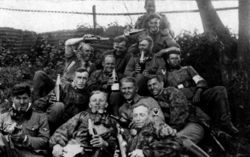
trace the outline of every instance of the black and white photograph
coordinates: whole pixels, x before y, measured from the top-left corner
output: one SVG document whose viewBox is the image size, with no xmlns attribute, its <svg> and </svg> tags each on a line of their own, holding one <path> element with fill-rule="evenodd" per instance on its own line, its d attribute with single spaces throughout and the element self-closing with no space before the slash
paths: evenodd
<svg viewBox="0 0 250 157">
<path fill-rule="evenodd" d="M 0 157 L 7 157 L 250 157 L 250 21 L 250 0 L 0 0 Z"/>
</svg>

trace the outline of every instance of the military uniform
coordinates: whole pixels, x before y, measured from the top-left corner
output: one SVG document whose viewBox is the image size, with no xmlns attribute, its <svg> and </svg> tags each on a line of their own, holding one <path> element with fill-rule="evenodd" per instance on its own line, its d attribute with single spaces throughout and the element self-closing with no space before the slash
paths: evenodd
<svg viewBox="0 0 250 157">
<path fill-rule="evenodd" d="M 112 74 L 113 73 L 109 73 L 102 71 L 104 70 L 97 70 L 95 71 L 91 74 L 89 79 L 87 83 L 88 87 L 90 91 L 97 90 L 102 90 L 109 93 L 111 90 L 111 84 L 108 84 L 108 80 L 111 78 Z"/>
<path fill-rule="evenodd" d="M 135 77 L 137 84 L 139 90 L 138 93 L 145 96 L 149 95 L 147 92 L 147 88 L 146 84 L 148 77 L 157 73 L 158 73 L 158 71 L 164 67 L 165 67 L 165 62 L 162 58 L 156 57 L 152 55 L 145 56 L 146 60 L 145 59 L 145 63 L 140 64 L 140 54 L 138 53 L 136 54 L 134 54 L 130 59 L 130 60 L 127 65 L 125 71 L 125 75 Z M 140 71 L 137 70 L 138 66 L 140 70 Z"/>
<path fill-rule="evenodd" d="M 141 16 L 137 19 L 137 20 L 135 24 L 135 28 L 138 29 L 147 28 L 147 22 L 149 15 L 150 14 L 145 14 Z M 159 14 L 161 17 L 160 25 L 160 29 L 170 29 L 170 24 L 167 18 L 164 14 Z"/>
<path fill-rule="evenodd" d="M 134 129 L 136 133 L 137 134 L 130 134 L 126 132 L 125 134 L 125 138 L 128 144 L 128 152 L 132 152 L 136 149 L 140 149 L 142 150 L 145 157 L 166 157 L 164 156 L 173 157 L 179 157 L 182 149 L 182 141 L 179 139 L 175 137 L 171 137 L 171 136 L 164 138 L 160 138 L 157 136 L 157 132 L 152 123 L 145 125 L 143 128 L 139 129 Z"/>
<path fill-rule="evenodd" d="M 94 63 L 90 62 L 90 61 L 84 64 L 78 60 L 72 47 L 67 46 L 65 50 L 65 66 L 63 70 L 63 74 L 61 78 L 62 87 L 63 86 L 72 82 L 74 78 L 75 71 L 80 68 L 86 69 L 89 73 L 90 75 L 96 68 L 96 67 Z M 46 96 L 55 86 L 55 82 L 43 71 L 40 70 L 35 72 L 33 80 L 33 92 L 34 100 Z"/>
<path fill-rule="evenodd" d="M 153 45 L 152 53 L 154 54 L 158 52 L 163 49 L 165 49 L 171 47 L 179 47 L 179 44 L 173 39 L 171 35 L 170 35 L 168 30 L 160 30 L 156 33 L 150 33 L 149 30 L 146 30 L 142 32 L 135 35 L 128 36 L 128 40 L 129 39 L 131 43 L 135 43 L 139 41 L 147 36 L 150 36 L 152 39 L 154 44 Z M 129 52 L 134 53 L 136 53 L 138 45 L 136 44 L 134 44 L 129 47 Z"/>
<path fill-rule="evenodd" d="M 115 126 L 115 122 L 106 115 L 100 115 L 91 113 L 91 111 L 87 110 L 89 111 L 84 111 L 76 115 L 69 120 L 64 124 L 57 129 L 50 139 L 50 146 L 52 147 L 57 144 L 62 145 L 60 146 L 65 147 L 70 141 L 75 140 L 79 143 L 86 147 L 86 146 L 91 147 L 90 143 L 89 143 L 92 138 L 92 136 L 89 131 L 88 129 L 89 125 L 88 124 L 88 120 L 91 119 L 94 123 L 94 127 L 96 130 L 97 134 L 101 136 L 104 140 L 108 142 L 108 148 L 101 149 L 101 153 L 98 155 L 108 157 L 107 152 L 109 154 L 113 154 L 116 146 Z M 90 151 L 92 152 L 85 152 L 86 157 L 87 156 L 91 156 L 94 152 Z"/>
<path fill-rule="evenodd" d="M 81 111 L 85 111 L 88 107 L 89 97 L 89 93 L 87 89 L 86 88 L 82 89 L 78 89 L 74 88 L 71 84 L 66 84 L 60 91 L 60 101 L 51 103 L 50 99 L 52 98 L 50 97 L 55 97 L 54 90 L 49 94 L 46 96 L 35 101 L 34 106 L 35 109 L 40 111 L 47 112 L 48 117 L 51 128 L 52 131 L 72 117 Z"/>
<path fill-rule="evenodd" d="M 192 99 L 197 89 L 201 88 L 203 90 L 200 96 L 201 101 L 201 105 L 200 106 L 206 113 L 212 117 L 213 125 L 216 125 L 229 126 L 228 130 L 232 124 L 231 119 L 231 115 L 230 110 L 227 93 L 226 89 L 222 86 L 218 86 L 210 88 L 207 87 L 207 84 L 205 80 L 196 72 L 192 66 L 184 66 L 177 69 L 171 69 L 166 72 L 166 84 L 177 88 L 183 92 L 189 100 Z"/>
<path fill-rule="evenodd" d="M 114 55 L 115 59 L 116 59 L 115 68 L 119 78 L 122 78 L 124 75 L 125 70 L 126 66 L 128 63 L 131 57 L 131 53 L 127 52 L 129 51 L 124 52 L 124 54 L 120 55 L 121 56 L 116 55 L 115 51 L 116 51 L 114 48 L 113 50 L 109 50 L 105 52 L 104 53 L 102 56 L 110 55 Z M 102 60 L 100 60 L 96 62 L 100 62 L 95 64 L 102 64 Z"/>
<path fill-rule="evenodd" d="M 126 67 L 125 71 L 125 75 L 127 76 L 131 76 L 135 77 L 138 74 L 142 74 L 146 76 L 152 74 L 156 74 L 161 69 L 164 67 L 165 67 L 165 62 L 162 58 L 156 57 L 155 57 L 152 55 L 145 56 L 146 59 L 144 65 L 140 65 L 140 54 L 138 53 L 134 55 L 130 58 L 130 59 Z M 139 66 L 140 66 L 141 70 L 140 72 L 136 71 L 136 67 Z"/>
<path fill-rule="evenodd" d="M 11 157 L 39 157 L 46 156 L 48 147 L 49 133 L 49 128 L 47 118 L 48 117 L 44 114 L 35 112 L 31 108 L 25 115 L 17 117 L 15 117 L 15 111 L 13 110 L 0 114 L 0 152 L 2 152 L 1 157 L 6 157 L 4 156 Z M 11 139 L 6 136 L 11 134 L 11 129 L 13 132 L 13 128 L 17 129 L 17 127 L 21 130 L 17 131 L 23 132 L 26 136 L 27 134 L 27 139 L 24 141 L 19 143 L 15 143 L 10 140 Z"/>
<path fill-rule="evenodd" d="M 202 126 L 203 122 L 207 123 L 207 125 L 209 121 L 209 117 L 199 109 L 197 109 L 197 107 L 191 105 L 184 94 L 179 90 L 173 87 L 167 87 L 162 90 L 160 94 L 154 97 L 155 99 L 159 104 L 164 114 L 165 119 L 167 124 L 171 125 L 170 126 L 178 131 L 177 135 L 187 137 L 194 142 L 197 143 L 202 139 L 204 134 L 204 130 Z M 192 126 L 193 128 L 190 127 Z"/>
<path fill-rule="evenodd" d="M 149 108 L 150 112 L 149 116 L 150 116 L 152 121 L 154 121 L 155 127 L 158 131 L 161 129 L 162 129 L 162 125 L 165 124 L 165 121 L 163 113 L 158 103 L 153 98 L 149 97 L 143 97 L 139 95 L 135 95 L 135 96 L 131 102 L 123 102 L 122 106 L 119 109 L 119 116 L 129 121 L 131 121 L 133 117 L 132 116 L 133 105 L 134 106 L 141 104 L 143 104 L 147 106 Z"/>
<path fill-rule="evenodd" d="M 107 73 L 102 70 L 97 70 L 91 74 L 89 79 L 87 83 L 88 87 L 90 91 L 99 90 L 106 91 L 104 92 L 108 93 L 108 99 L 109 104 L 108 111 L 109 112 L 112 114 L 113 114 L 117 115 L 118 109 L 120 105 L 119 105 L 122 98 L 122 97 L 119 91 L 112 91 L 111 89 L 111 85 L 113 84 L 109 84 L 109 79 L 111 78 L 112 74 L 113 73 Z M 119 76 L 117 77 L 118 81 L 120 80 Z"/>
</svg>

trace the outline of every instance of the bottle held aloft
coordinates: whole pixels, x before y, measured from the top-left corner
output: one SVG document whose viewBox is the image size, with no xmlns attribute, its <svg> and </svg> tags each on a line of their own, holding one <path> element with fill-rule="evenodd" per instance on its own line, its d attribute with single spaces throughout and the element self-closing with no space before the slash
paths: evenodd
<svg viewBox="0 0 250 157">
<path fill-rule="evenodd" d="M 111 90 L 114 91 L 118 91 L 119 89 L 119 85 L 117 73 L 116 74 L 115 68 L 112 72 L 112 75 L 113 83 L 111 87 Z"/>
</svg>

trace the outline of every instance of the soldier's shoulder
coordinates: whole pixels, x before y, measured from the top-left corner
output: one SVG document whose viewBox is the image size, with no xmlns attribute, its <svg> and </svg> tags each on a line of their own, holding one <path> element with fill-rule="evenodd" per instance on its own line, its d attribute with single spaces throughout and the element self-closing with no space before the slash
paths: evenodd
<svg viewBox="0 0 250 157">
<path fill-rule="evenodd" d="M 160 33 L 163 38 L 171 38 L 171 36 L 169 30 L 170 29 L 164 28 L 166 29 L 162 29 L 161 28 Z"/>
<path fill-rule="evenodd" d="M 182 66 L 181 69 L 182 70 L 186 70 L 191 68 L 193 66 L 188 66 L 190 65 L 186 66 Z"/>
<path fill-rule="evenodd" d="M 146 97 L 141 97 L 139 101 L 135 104 L 138 104 L 136 105 L 143 104 L 151 108 L 157 106 L 158 106 L 158 105 L 157 101 L 153 98 L 148 96 L 144 96 Z"/>
<path fill-rule="evenodd" d="M 0 117 L 4 118 L 2 117 L 6 117 L 10 115 L 10 111 L 8 110 L 3 110 L 5 111 L 1 111 L 0 116 Z"/>
<path fill-rule="evenodd" d="M 96 70 L 91 74 L 95 76 L 96 75 L 100 74 L 102 71 L 102 69 L 98 69 Z"/>
<path fill-rule="evenodd" d="M 33 110 L 32 112 L 32 116 L 37 117 L 47 117 L 47 114 L 44 112 L 37 110 Z"/>
</svg>

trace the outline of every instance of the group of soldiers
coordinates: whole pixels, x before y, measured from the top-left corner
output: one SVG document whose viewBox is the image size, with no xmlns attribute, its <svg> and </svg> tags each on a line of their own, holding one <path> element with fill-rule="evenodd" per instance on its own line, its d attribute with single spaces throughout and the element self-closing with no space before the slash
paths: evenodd
<svg viewBox="0 0 250 157">
<path fill-rule="evenodd" d="M 157 157 L 164 156 L 177 157 L 186 154 L 197 156 L 209 156 L 197 145 L 203 138 L 207 128 L 216 128 L 234 136 L 240 131 L 232 124 L 230 108 L 225 87 L 219 86 L 209 88 L 205 79 L 197 73 L 192 66 L 182 66 L 180 47 L 173 38 L 173 33 L 165 16 L 155 12 L 155 5 L 153 0 L 146 0 L 145 7 L 147 13 L 138 19 L 135 28 L 144 30 L 137 33 L 128 33 L 114 38 L 113 49 L 102 53 L 102 61 L 92 61 L 94 49 L 91 45 L 85 42 L 88 36 L 70 39 L 65 42 L 65 66 L 62 77 L 58 77 L 57 84 L 44 71 L 37 71 L 34 76 L 32 91 L 30 86 L 24 83 L 15 85 L 12 90 L 10 108 L 0 113 L 0 155 L 8 157 L 51 156 L 57 157 L 80 156 L 90 156 L 97 157 L 106 156 Z"/>
</svg>

